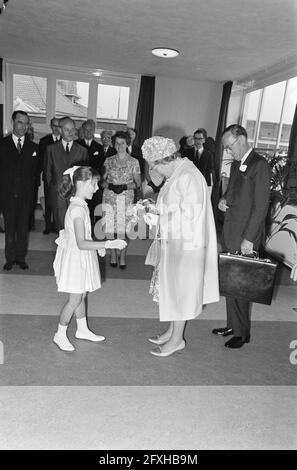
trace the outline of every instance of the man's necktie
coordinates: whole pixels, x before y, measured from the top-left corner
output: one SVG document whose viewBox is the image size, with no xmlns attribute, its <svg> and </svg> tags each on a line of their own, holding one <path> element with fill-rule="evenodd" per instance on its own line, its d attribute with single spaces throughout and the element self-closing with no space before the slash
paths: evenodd
<svg viewBox="0 0 297 470">
<path fill-rule="evenodd" d="M 69 148 L 69 144 L 67 141 L 66 148 L 66 152 L 68 155 L 70 151 Z"/>
<path fill-rule="evenodd" d="M 21 138 L 18 138 L 17 147 L 18 153 L 21 154 L 22 147 L 21 144 Z"/>
</svg>

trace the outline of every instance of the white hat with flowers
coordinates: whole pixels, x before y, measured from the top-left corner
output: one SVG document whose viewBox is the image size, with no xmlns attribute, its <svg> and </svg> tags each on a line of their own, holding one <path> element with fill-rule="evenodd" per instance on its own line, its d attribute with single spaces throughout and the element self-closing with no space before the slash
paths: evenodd
<svg viewBox="0 0 297 470">
<path fill-rule="evenodd" d="M 172 139 L 159 136 L 155 136 L 145 140 L 141 148 L 143 154 L 143 158 L 149 162 L 163 159 L 171 155 L 177 151 L 175 143 Z"/>
</svg>

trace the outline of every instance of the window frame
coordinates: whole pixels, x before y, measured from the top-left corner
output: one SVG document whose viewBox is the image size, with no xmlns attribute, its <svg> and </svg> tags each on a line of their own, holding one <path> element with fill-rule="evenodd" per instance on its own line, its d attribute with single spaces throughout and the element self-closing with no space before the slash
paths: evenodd
<svg viewBox="0 0 297 470">
<path fill-rule="evenodd" d="M 240 124 L 243 125 L 243 121 L 245 117 L 245 108 L 246 102 L 250 93 L 260 89 L 260 96 L 258 108 L 257 113 L 256 123 L 256 127 L 253 141 L 251 143 L 254 148 L 260 151 L 265 151 L 271 153 L 275 153 L 280 150 L 281 136 L 282 129 L 284 116 L 284 112 L 286 100 L 288 95 L 289 81 L 294 78 L 294 76 L 290 76 L 289 78 L 277 80 L 272 82 L 268 82 L 267 84 L 259 83 L 258 86 L 253 86 L 246 89 L 244 91 L 241 107 L 240 118 Z M 260 146 L 259 141 L 260 128 L 263 105 L 265 101 L 265 92 L 268 87 L 275 84 L 281 82 L 286 82 L 285 87 L 283 99 L 281 109 L 280 118 L 277 124 L 279 125 L 278 133 L 276 141 L 274 148 L 264 148 Z"/>
<path fill-rule="evenodd" d="M 4 134 L 7 134 L 11 129 L 11 117 L 13 110 L 13 78 L 14 74 L 42 77 L 47 79 L 46 108 L 46 125 L 50 129 L 50 120 L 55 115 L 56 105 L 56 80 L 68 80 L 89 83 L 89 92 L 87 118 L 92 119 L 96 122 L 98 84 L 101 84 L 130 87 L 127 126 L 134 127 L 135 117 L 140 84 L 140 75 L 111 72 L 102 70 L 102 76 L 94 76 L 93 73 L 97 70 L 83 69 L 72 67 L 64 68 L 60 66 L 24 62 L 20 62 L 4 59 Z M 123 122 L 120 120 L 114 120 L 111 122 Z M 102 120 L 103 123 L 108 120 Z"/>
</svg>

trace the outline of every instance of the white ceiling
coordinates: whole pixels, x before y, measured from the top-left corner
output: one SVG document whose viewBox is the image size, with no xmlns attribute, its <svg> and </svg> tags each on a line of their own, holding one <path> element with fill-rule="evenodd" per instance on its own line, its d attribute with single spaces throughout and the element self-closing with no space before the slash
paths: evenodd
<svg viewBox="0 0 297 470">
<path fill-rule="evenodd" d="M 297 41 L 297 0 L 10 0 L 5 13 L 0 16 L 0 57 L 11 59 L 80 67 L 105 69 L 112 71 L 189 78 L 187 79 L 221 81 L 242 79 L 254 72 L 277 64 L 287 58 L 296 57 Z M 161 59 L 151 55 L 151 49 L 156 47 L 171 47 L 180 51 L 180 56 L 174 59 Z"/>
</svg>

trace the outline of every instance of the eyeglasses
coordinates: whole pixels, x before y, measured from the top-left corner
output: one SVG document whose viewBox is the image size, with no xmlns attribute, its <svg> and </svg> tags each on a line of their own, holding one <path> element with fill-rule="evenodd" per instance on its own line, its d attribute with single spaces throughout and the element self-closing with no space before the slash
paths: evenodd
<svg viewBox="0 0 297 470">
<path fill-rule="evenodd" d="M 225 149 L 228 153 L 228 151 L 232 151 L 232 148 L 235 143 L 236 143 L 240 136 L 238 136 L 233 142 L 225 147 L 224 146 L 224 151 Z"/>
</svg>

